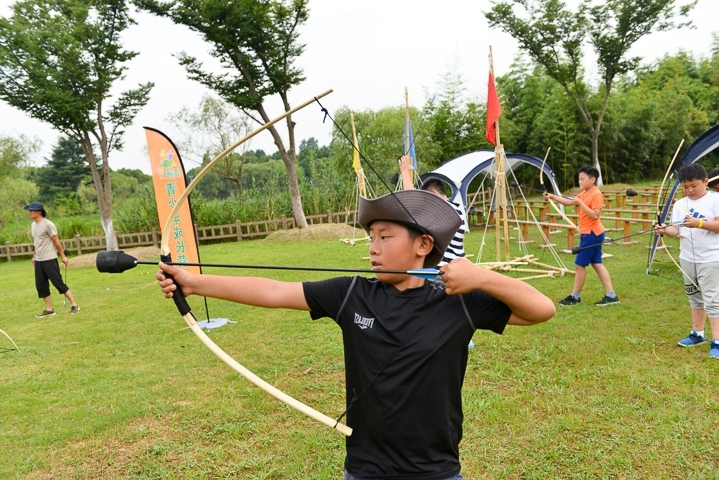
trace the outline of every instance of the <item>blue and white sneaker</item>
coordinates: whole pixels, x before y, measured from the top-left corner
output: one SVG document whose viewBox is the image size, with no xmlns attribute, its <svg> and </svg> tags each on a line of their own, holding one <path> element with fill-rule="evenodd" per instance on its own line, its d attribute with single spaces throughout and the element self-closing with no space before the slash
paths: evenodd
<svg viewBox="0 0 719 480">
<path fill-rule="evenodd" d="M 685 338 L 679 341 L 678 345 L 682 347 L 691 347 L 700 345 L 706 342 L 705 336 L 698 335 L 693 329 L 690 334 Z"/>
<path fill-rule="evenodd" d="M 712 340 L 710 344 L 709 357 L 712 358 L 719 359 L 719 341 L 715 340 Z"/>
</svg>

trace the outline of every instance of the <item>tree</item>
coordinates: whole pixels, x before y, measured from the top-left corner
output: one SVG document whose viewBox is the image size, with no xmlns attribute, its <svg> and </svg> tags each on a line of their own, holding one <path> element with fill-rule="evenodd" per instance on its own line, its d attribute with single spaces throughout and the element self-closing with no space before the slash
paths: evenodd
<svg viewBox="0 0 719 480">
<path fill-rule="evenodd" d="M 291 110 L 288 94 L 291 87 L 300 84 L 304 79 L 302 70 L 295 66 L 295 61 L 304 50 L 304 46 L 298 43 L 298 28 L 304 24 L 308 17 L 307 0 L 238 0 L 230 2 L 223 0 L 173 0 L 166 2 L 154 0 L 134 0 L 139 6 L 157 15 L 167 17 L 201 34 L 213 47 L 212 54 L 219 59 L 224 71 L 220 74 L 211 73 L 195 58 L 183 53 L 178 55 L 190 78 L 218 93 L 224 100 L 236 106 L 258 123 L 263 124 L 271 120 L 265 105 L 266 100 L 275 95 L 279 96 L 285 112 Z M 297 227 L 306 228 L 307 224 L 302 206 L 296 164 L 296 144 L 293 119 L 289 115 L 285 122 L 287 130 L 289 146 L 285 145 L 275 125 L 268 128 L 286 169 L 293 213 Z"/>
<path fill-rule="evenodd" d="M 520 46 L 535 62 L 543 67 L 548 75 L 559 83 L 574 102 L 590 134 L 592 142 L 592 160 L 595 167 L 601 172 L 598 153 L 599 135 L 615 77 L 631 71 L 638 65 L 640 58 L 627 56 L 629 51 L 636 41 L 655 30 L 666 30 L 675 27 L 674 18 L 681 16 L 686 16 L 695 3 L 675 8 L 676 0 L 607 0 L 598 5 L 592 5 L 591 0 L 584 0 L 577 13 L 569 12 L 561 0 L 502 0 L 494 5 L 490 12 L 484 13 L 491 27 L 497 27 L 510 34 L 519 42 Z M 583 60 L 583 45 L 588 41 L 597 57 L 597 68 L 601 78 L 600 101 L 596 101 L 584 77 Z M 515 7 L 523 9 L 525 14 L 523 19 L 514 11 Z"/>
<path fill-rule="evenodd" d="M 232 145 L 236 140 L 245 136 L 251 131 L 250 125 L 251 119 L 246 115 L 237 115 L 228 103 L 205 95 L 200 104 L 198 111 L 194 112 L 185 107 L 170 119 L 178 128 L 188 133 L 183 136 L 186 140 L 180 144 L 183 152 L 202 159 L 202 164 L 205 164 Z M 243 189 L 242 183 L 243 167 L 248 158 L 248 154 L 251 143 L 247 142 L 218 162 L 212 173 L 231 182 L 237 190 L 238 198 L 242 199 Z"/>
<path fill-rule="evenodd" d="M 45 166 L 39 168 L 34 179 L 36 184 L 41 187 L 40 201 L 49 203 L 57 199 L 75 197 L 77 190 L 83 179 L 91 177 L 91 172 L 86 162 L 86 157 L 82 148 L 75 140 L 67 137 L 61 137 L 51 153 L 51 157 Z"/>
<path fill-rule="evenodd" d="M 31 163 L 31 158 L 39 149 L 39 142 L 21 135 L 17 138 L 0 136 L 0 181 L 3 185 L 0 189 L 0 228 L 4 228 L 6 219 L 10 218 L 19 219 L 18 213 L 21 212 L 21 207 L 36 199 L 38 190 L 34 183 L 22 178 L 22 167 Z"/>
<path fill-rule="evenodd" d="M 316 176 L 316 169 L 317 165 L 316 161 L 318 157 L 319 147 L 317 140 L 312 136 L 310 139 L 304 140 L 300 143 L 299 152 L 297 156 L 297 161 L 302 173 L 305 178 L 310 179 Z"/>
<path fill-rule="evenodd" d="M 31 158 L 39 149 L 40 145 L 38 141 L 29 139 L 22 135 L 17 138 L 0 136 L 0 180 L 10 176 L 18 172 L 20 167 L 27 165 L 31 163 Z"/>
<path fill-rule="evenodd" d="M 387 186 L 393 188 L 391 177 L 398 172 L 398 160 L 403 154 L 405 107 L 389 107 L 375 111 L 353 112 L 359 147 L 362 158 L 361 162 L 369 183 L 369 190 L 378 195 L 386 191 Z M 337 125 L 333 128 L 331 144 L 334 167 L 342 176 L 354 177 L 355 173 L 352 169 L 353 148 L 350 110 L 343 106 L 335 113 L 335 121 Z M 415 145 L 419 162 L 423 162 L 422 152 L 424 151 L 423 137 L 418 131 L 415 137 Z M 418 112 L 410 107 L 410 118 L 418 118 Z"/>
<path fill-rule="evenodd" d="M 461 68 L 457 60 L 448 72 L 443 75 L 437 86 L 437 95 L 426 102 L 420 117 L 426 119 L 422 129 L 422 124 L 417 129 L 416 136 L 423 140 L 421 171 L 430 171 L 449 159 L 483 148 L 492 147 L 485 139 L 485 130 L 486 108 L 477 102 L 467 97 L 465 83 L 460 72 Z"/>
<path fill-rule="evenodd" d="M 110 151 L 122 149 L 122 136 L 138 112 L 147 103 L 153 83 L 148 83 L 120 94 L 113 105 L 108 108 L 107 101 L 114 83 L 124 78 L 126 67 L 122 65 L 138 54 L 122 49 L 121 33 L 134 21 L 128 16 L 128 6 L 124 0 L 25 0 L 13 4 L 13 15 L 9 18 L 0 18 L 0 99 L 41 121 L 46 122 L 81 145 L 90 167 L 108 250 L 116 250 L 118 246 L 112 219 L 112 196 L 109 161 Z M 95 148 L 99 151 L 101 158 L 96 159 Z"/>
<path fill-rule="evenodd" d="M 645 177 L 662 178 L 682 139 L 690 140 L 695 138 L 716 122 L 716 105 L 719 100 L 719 85 L 711 85 L 711 76 L 706 73 L 707 59 L 698 62 L 685 52 L 680 52 L 675 56 L 666 56 L 651 65 L 639 68 L 631 79 L 620 84 L 607 115 L 607 125 L 603 133 L 605 148 L 609 159 L 614 159 L 615 170 L 614 181 L 635 181 Z"/>
</svg>

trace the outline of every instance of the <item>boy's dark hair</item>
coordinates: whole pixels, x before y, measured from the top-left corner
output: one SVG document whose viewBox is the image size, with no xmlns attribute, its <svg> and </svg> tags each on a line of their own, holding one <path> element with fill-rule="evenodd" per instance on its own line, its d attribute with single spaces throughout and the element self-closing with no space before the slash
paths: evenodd
<svg viewBox="0 0 719 480">
<path fill-rule="evenodd" d="M 680 168 L 677 173 L 678 182 L 682 182 L 694 180 L 703 180 L 707 178 L 706 170 L 701 164 L 695 163 L 691 163 L 693 164 L 686 165 Z"/>
<path fill-rule="evenodd" d="M 599 173 L 598 169 L 590 165 L 586 165 L 581 167 L 578 171 L 578 173 L 584 173 L 588 176 L 595 179 L 595 180 L 599 178 Z"/>
<path fill-rule="evenodd" d="M 429 191 L 433 189 L 443 193 L 445 193 L 445 188 L 444 184 L 441 180 L 434 178 L 430 178 L 421 183 L 420 189 L 422 190 Z"/>
<path fill-rule="evenodd" d="M 719 176 L 719 167 L 718 167 L 711 170 L 708 175 L 708 178 L 713 178 Z M 719 184 L 719 178 L 708 183 L 708 187 L 712 189 L 718 184 Z"/>
</svg>

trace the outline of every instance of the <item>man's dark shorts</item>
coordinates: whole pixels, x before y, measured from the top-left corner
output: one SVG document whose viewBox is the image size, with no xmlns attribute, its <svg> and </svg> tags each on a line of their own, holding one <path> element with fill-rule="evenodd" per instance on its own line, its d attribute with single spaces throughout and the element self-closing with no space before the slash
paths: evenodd
<svg viewBox="0 0 719 480">
<path fill-rule="evenodd" d="M 39 298 L 46 298 L 50 295 L 49 281 L 53 284 L 60 294 L 65 294 L 69 289 L 62 279 L 57 258 L 52 260 L 40 261 L 35 261 L 35 279 L 37 292 Z"/>
</svg>

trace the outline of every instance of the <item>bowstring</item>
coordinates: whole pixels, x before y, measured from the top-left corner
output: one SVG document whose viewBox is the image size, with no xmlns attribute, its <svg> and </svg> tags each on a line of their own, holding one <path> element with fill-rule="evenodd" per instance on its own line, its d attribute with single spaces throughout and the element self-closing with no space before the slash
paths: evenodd
<svg viewBox="0 0 719 480">
<path fill-rule="evenodd" d="M 347 141 L 352 145 L 352 149 L 356 150 L 361 160 L 367 164 L 378 179 L 407 214 L 411 219 L 413 224 L 417 226 L 420 231 L 424 232 L 427 230 L 421 226 L 414 217 L 395 194 L 393 190 L 375 168 L 372 162 L 357 148 L 355 148 L 354 143 L 325 107 L 321 103 L 318 98 L 314 98 L 324 114 L 323 124 L 328 117 L 334 126 Z M 435 244 L 434 248 L 437 248 Z"/>
</svg>

